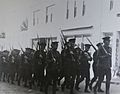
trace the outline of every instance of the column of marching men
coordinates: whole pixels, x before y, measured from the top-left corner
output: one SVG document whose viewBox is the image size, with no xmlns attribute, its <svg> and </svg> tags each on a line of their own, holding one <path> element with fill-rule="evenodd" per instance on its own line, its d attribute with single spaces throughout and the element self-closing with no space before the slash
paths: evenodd
<svg viewBox="0 0 120 94">
<path fill-rule="evenodd" d="M 70 90 L 70 94 L 74 94 L 74 89 L 78 91 L 80 90 L 80 83 L 85 80 L 85 85 L 84 92 L 86 93 L 90 93 L 90 89 L 91 91 L 93 90 L 95 94 L 97 94 L 97 92 L 104 92 L 101 88 L 101 84 L 103 80 L 105 75 L 106 75 L 106 94 L 109 94 L 110 83 L 111 75 L 110 73 L 111 61 L 108 61 L 105 58 L 111 59 L 111 55 L 107 53 L 107 52 L 112 53 L 109 46 L 109 42 L 107 45 L 106 41 L 110 42 L 110 37 L 104 37 L 103 39 L 103 43 L 99 43 L 97 44 L 98 50 L 96 50 L 92 57 L 89 51 L 89 50 L 92 45 L 90 44 L 85 44 L 84 50 L 77 46 L 75 46 L 75 38 L 69 39 L 64 45 L 64 47 L 61 52 L 57 51 L 58 46 L 58 42 L 56 41 L 55 41 L 51 43 L 51 47 L 47 50 L 45 50 L 46 46 L 46 43 L 42 42 L 38 42 L 38 49 L 34 50 L 30 48 L 26 48 L 24 52 L 22 49 L 22 54 L 20 54 L 20 50 L 16 49 L 13 49 L 10 51 L 5 50 L 0 52 L 0 80 L 8 83 L 21 85 L 25 87 L 27 87 L 31 89 L 35 86 L 40 89 L 43 93 L 48 94 L 49 94 L 49 86 L 52 86 L 52 94 L 56 94 L 58 90 L 58 86 L 61 87 L 61 91 L 63 92 L 67 89 Z M 90 80 L 90 63 L 93 59 L 93 65 L 92 65 L 94 76 L 92 80 Z M 110 62 L 105 64 L 107 65 L 106 66 L 100 62 L 99 61 L 104 59 L 106 62 Z M 98 79 L 97 83 L 96 83 L 95 87 L 93 87 L 93 83 Z M 100 55 L 102 54 L 101 58 L 99 60 L 99 55 Z M 101 70 L 102 68 L 102 73 L 104 73 L 105 74 L 101 74 Z M 62 83 L 60 82 L 63 81 Z"/>
</svg>

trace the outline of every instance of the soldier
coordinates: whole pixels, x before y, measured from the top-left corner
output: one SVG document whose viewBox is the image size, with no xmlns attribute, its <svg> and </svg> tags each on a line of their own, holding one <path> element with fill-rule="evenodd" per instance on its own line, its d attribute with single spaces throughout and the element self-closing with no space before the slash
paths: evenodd
<svg viewBox="0 0 120 94">
<path fill-rule="evenodd" d="M 52 90 L 53 94 L 56 94 L 56 90 L 57 86 L 58 77 L 60 66 L 61 61 L 60 54 L 57 50 L 58 46 L 58 42 L 56 41 L 54 42 L 52 42 L 51 47 L 51 48 L 48 52 L 47 57 L 47 61 L 46 76 L 46 83 L 45 90 L 45 94 L 48 94 L 48 88 L 50 83 L 52 82 Z"/>
<path fill-rule="evenodd" d="M 14 49 L 15 53 L 15 57 L 16 67 L 15 71 L 16 69 L 15 80 L 18 81 L 19 73 L 19 68 L 21 61 L 20 50 L 18 49 Z"/>
<path fill-rule="evenodd" d="M 31 65 L 33 57 L 31 53 L 32 53 L 33 49 L 29 48 L 26 48 L 26 50 L 23 55 L 22 57 L 23 67 L 23 76 L 24 86 L 26 87 L 30 86 L 28 87 L 31 88 L 31 84 L 32 74 L 32 65 Z M 29 86 L 28 84 L 29 82 Z"/>
<path fill-rule="evenodd" d="M 70 89 L 70 94 L 73 94 L 74 80 L 75 80 L 76 72 L 76 64 L 75 51 L 75 47 L 74 49 L 75 45 L 75 38 L 71 38 L 73 39 L 69 39 L 69 41 L 67 45 L 67 49 L 65 51 L 63 55 L 64 55 L 64 65 L 63 63 L 64 67 L 63 65 L 64 69 L 65 81 L 63 85 L 62 86 L 63 91 L 65 86 L 66 86 L 66 88 Z"/>
<path fill-rule="evenodd" d="M 76 61 L 77 59 L 76 63 L 77 61 L 76 72 L 76 76 L 77 76 L 76 80 L 77 82 L 80 78 L 81 74 L 80 70 L 81 71 L 80 67 L 81 69 L 81 60 L 83 51 L 78 47 L 75 49 L 76 53 Z"/>
<path fill-rule="evenodd" d="M 90 90 L 92 90 L 92 86 L 95 81 L 97 80 L 98 76 L 98 71 L 97 66 L 99 61 L 98 60 L 98 50 L 101 48 L 102 44 L 103 43 L 99 43 L 96 45 L 98 48 L 99 49 L 95 51 L 93 55 L 93 64 L 92 65 L 94 76 L 91 81 L 89 85 Z M 98 88 L 98 92 L 104 92 L 101 88 L 101 84 Z"/>
<path fill-rule="evenodd" d="M 20 63 L 20 56 L 19 56 L 20 50 L 17 49 L 13 49 L 9 57 L 9 77 L 10 77 L 11 81 L 12 84 L 14 84 L 14 80 L 16 75 L 16 79 L 18 74 L 18 65 Z M 8 78 L 8 82 L 9 82 L 9 78 Z M 17 74 L 15 75 L 15 74 Z"/>
<path fill-rule="evenodd" d="M 88 52 L 90 48 L 91 45 L 89 44 L 85 44 L 85 49 L 83 53 L 82 52 L 81 63 L 80 70 L 81 78 L 76 81 L 75 89 L 78 90 L 79 90 L 79 83 L 83 81 L 85 77 L 86 79 L 85 85 L 86 83 L 85 88 L 84 92 L 89 93 L 91 92 L 88 90 L 88 89 L 90 78 L 90 66 L 89 61 L 92 61 L 92 58 L 89 52 Z"/>
<path fill-rule="evenodd" d="M 29 62 L 29 67 L 30 65 L 29 70 L 29 75 L 30 75 L 28 79 L 29 83 L 29 87 L 31 90 L 33 83 L 34 85 L 34 79 L 33 78 L 34 72 L 33 68 L 34 70 L 34 64 L 33 66 L 34 62 L 34 58 L 35 50 L 31 48 L 30 49 Z"/>
<path fill-rule="evenodd" d="M 23 80 L 24 74 L 24 58 L 25 52 L 23 50 L 22 53 L 20 56 L 20 61 L 18 71 L 18 83 L 19 87 L 21 84 L 21 80 Z"/>
<path fill-rule="evenodd" d="M 99 78 L 96 84 L 93 89 L 94 89 L 94 94 L 97 94 L 97 89 L 100 85 L 102 82 L 104 78 L 105 75 L 106 77 L 106 94 L 110 94 L 109 90 L 110 88 L 111 73 L 111 64 L 112 66 L 111 61 L 111 54 L 112 50 L 110 46 L 109 48 L 110 41 L 110 37 L 104 37 L 103 40 L 104 45 L 99 49 L 98 54 L 99 61 L 98 66 L 98 70 L 99 74 L 98 72 L 99 76 L 98 74 Z"/>
<path fill-rule="evenodd" d="M 35 79 L 37 80 L 37 85 L 40 86 L 40 91 L 43 91 L 44 88 L 43 88 L 45 81 L 44 82 L 45 77 L 44 72 L 46 64 L 46 50 L 45 52 L 46 43 L 44 42 L 42 42 L 38 44 L 40 49 L 35 52 L 34 57 L 34 69 L 35 67 L 34 71 L 35 75 Z"/>
<path fill-rule="evenodd" d="M 9 51 L 5 50 L 4 50 L 2 54 L 1 60 L 2 62 L 2 66 L 3 76 L 3 80 L 5 83 L 6 79 L 8 79 L 8 72 L 9 74 L 8 69 L 9 57 Z"/>
<path fill-rule="evenodd" d="M 66 42 L 64 45 L 64 47 L 61 52 L 61 60 L 60 71 L 60 75 L 58 81 L 59 86 L 60 84 L 60 82 L 63 77 L 65 77 L 65 58 L 66 60 L 65 55 L 66 57 L 68 43 Z M 65 81 L 64 81 L 61 86 L 61 90 L 64 91 L 65 82 L 64 84 Z"/>
</svg>

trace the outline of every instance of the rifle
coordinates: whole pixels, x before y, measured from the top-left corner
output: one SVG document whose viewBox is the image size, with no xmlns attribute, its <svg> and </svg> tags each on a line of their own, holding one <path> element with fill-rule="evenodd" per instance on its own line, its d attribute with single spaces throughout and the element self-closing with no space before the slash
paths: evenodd
<svg viewBox="0 0 120 94">
<path fill-rule="evenodd" d="M 51 58 L 54 62 L 55 64 L 56 60 L 54 56 L 53 53 L 53 52 L 49 45 L 50 45 L 50 40 L 52 44 L 52 37 L 50 36 L 48 40 L 48 41 L 47 45 L 48 43 L 47 51 L 47 56 L 48 56 L 48 52 L 51 56 L 50 60 Z M 46 68 L 48 65 L 47 63 Z M 49 57 L 47 57 L 47 58 L 48 58 Z"/>
<path fill-rule="evenodd" d="M 96 52 L 97 50 L 90 40 L 86 37 L 86 38 L 94 49 Z"/>
<path fill-rule="evenodd" d="M 62 31 L 61 32 L 61 36 L 64 42 L 64 44 L 67 43 L 67 42 L 64 35 Z"/>
<path fill-rule="evenodd" d="M 23 54 L 25 53 L 23 49 L 19 43 L 19 45 L 21 50 Z"/>
<path fill-rule="evenodd" d="M 3 51 L 3 45 L 1 45 L 1 51 Z"/>
<path fill-rule="evenodd" d="M 61 44 L 62 50 L 64 48 L 64 44 L 66 43 L 64 43 L 62 35 L 60 33 L 61 40 Z"/>
<path fill-rule="evenodd" d="M 50 35 L 51 44 L 53 41 L 52 36 Z"/>
<path fill-rule="evenodd" d="M 69 51 L 73 61 L 75 61 L 75 57 L 73 53 L 72 55 L 70 48 L 69 50 L 69 45 L 67 45 L 67 48 Z M 67 44 L 67 42 L 64 35 L 62 31 L 61 30 L 61 34 L 63 38 L 64 42 L 64 44 Z"/>
<path fill-rule="evenodd" d="M 101 46 L 105 53 L 106 55 L 107 53 L 107 52 L 105 48 L 102 46 L 104 45 Z"/>
<path fill-rule="evenodd" d="M 34 46 L 36 50 L 38 50 L 37 46 L 33 43 L 33 47 Z"/>
<path fill-rule="evenodd" d="M 104 47 L 103 45 L 101 46 L 106 55 L 110 55 L 111 57 L 111 53 L 108 53 Z"/>
<path fill-rule="evenodd" d="M 50 39 L 47 39 L 47 54 L 48 52 L 50 48 L 49 49 L 50 45 L 49 47 L 50 43 Z"/>
<path fill-rule="evenodd" d="M 12 52 L 12 49 L 10 45 L 10 52 Z"/>
<path fill-rule="evenodd" d="M 37 35 L 38 43 L 36 49 L 37 51 L 39 46 L 39 51 L 40 49 L 39 45 L 40 41 L 39 38 L 40 40 L 38 33 Z"/>
</svg>

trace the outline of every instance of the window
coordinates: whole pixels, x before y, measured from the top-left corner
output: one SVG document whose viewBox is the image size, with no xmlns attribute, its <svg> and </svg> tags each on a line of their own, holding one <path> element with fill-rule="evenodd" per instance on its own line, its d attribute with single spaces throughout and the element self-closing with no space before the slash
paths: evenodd
<svg viewBox="0 0 120 94">
<path fill-rule="evenodd" d="M 77 13 L 77 9 L 76 0 L 74 2 L 74 19 L 76 17 Z"/>
<path fill-rule="evenodd" d="M 67 0 L 67 6 L 66 15 L 66 19 L 70 18 L 69 17 L 69 0 Z"/>
<path fill-rule="evenodd" d="M 38 25 L 39 24 L 40 16 L 40 9 L 33 11 L 33 26 Z"/>
<path fill-rule="evenodd" d="M 46 23 L 54 21 L 53 20 L 53 7 L 56 5 L 54 4 L 47 6 L 46 9 L 46 22 L 45 20 Z"/>
<path fill-rule="evenodd" d="M 110 12 L 113 8 L 113 0 L 110 0 Z"/>
<path fill-rule="evenodd" d="M 42 42 L 46 43 L 46 50 L 48 50 L 51 46 L 52 41 L 58 40 L 57 39 L 57 37 L 43 37 L 41 38 L 36 38 L 32 39 L 32 48 L 37 50 L 38 49 L 38 45 L 37 44 L 39 40 L 40 44 Z"/>
<path fill-rule="evenodd" d="M 83 1 L 82 12 L 82 16 L 86 15 L 85 14 L 86 4 L 85 6 L 85 1 Z"/>
</svg>

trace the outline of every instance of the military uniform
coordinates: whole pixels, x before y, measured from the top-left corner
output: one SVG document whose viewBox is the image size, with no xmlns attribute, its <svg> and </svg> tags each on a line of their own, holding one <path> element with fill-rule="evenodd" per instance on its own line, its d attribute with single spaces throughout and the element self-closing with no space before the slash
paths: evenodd
<svg viewBox="0 0 120 94">
<path fill-rule="evenodd" d="M 83 81 L 84 79 L 85 78 L 86 78 L 85 87 L 84 93 L 85 92 L 89 93 L 88 86 L 89 86 L 90 76 L 90 66 L 89 61 L 93 60 L 92 59 L 92 58 L 89 52 L 88 51 L 91 45 L 89 44 L 85 44 L 85 48 L 86 47 L 84 52 L 83 52 L 81 56 L 81 60 L 80 73 L 81 75 L 80 80 L 79 78 L 76 82 L 76 87 L 75 85 L 76 90 L 79 90 L 79 83 Z M 87 50 L 86 51 L 86 49 L 87 49 Z"/>
<path fill-rule="evenodd" d="M 18 65 L 20 62 L 20 55 L 19 57 L 20 50 L 16 49 L 14 49 L 11 53 L 11 55 L 9 57 L 9 75 L 8 82 L 10 79 L 12 84 L 13 84 L 15 79 L 15 77 L 17 81 L 18 69 Z"/>
<path fill-rule="evenodd" d="M 60 66 L 61 61 L 60 54 L 57 50 L 58 44 L 58 42 L 52 42 L 51 46 L 53 47 L 48 51 L 47 57 L 47 61 L 46 76 L 46 83 L 45 90 L 45 94 L 48 94 L 48 88 L 51 82 L 52 82 L 52 91 L 53 93 L 51 94 L 56 94 L 56 90 L 57 86 L 58 77 Z"/>
<path fill-rule="evenodd" d="M 24 85 L 26 88 L 28 85 L 30 89 L 31 87 L 32 73 L 32 61 L 33 63 L 32 59 L 33 61 L 33 56 L 31 55 L 32 49 L 30 48 L 26 48 L 26 50 L 22 57 L 23 67 L 23 77 Z M 29 82 L 29 85 L 28 84 Z"/>
<path fill-rule="evenodd" d="M 3 81 L 6 81 L 8 78 L 8 72 L 9 74 L 8 67 L 9 62 L 9 58 L 8 54 L 9 56 L 9 51 L 5 50 L 4 50 L 2 54 L 1 60 L 2 64 L 3 77 Z"/>
<path fill-rule="evenodd" d="M 24 53 L 20 55 L 20 61 L 18 71 L 18 82 L 17 80 L 19 86 L 20 84 L 21 86 L 21 81 L 23 80 L 24 72 L 24 57 L 25 53 Z"/>
<path fill-rule="evenodd" d="M 77 78 L 76 76 L 76 80 L 77 82 L 80 78 L 81 74 L 81 66 L 82 60 L 81 62 L 82 58 L 82 51 L 78 46 L 75 50 L 76 54 L 76 63 L 77 61 L 76 70 L 76 74 Z"/>
<path fill-rule="evenodd" d="M 44 87 L 45 80 L 44 82 L 45 77 L 44 72 L 46 65 L 46 53 L 45 48 L 46 44 L 44 43 L 40 43 L 39 47 L 40 45 L 40 48 L 40 49 L 35 52 L 34 57 L 34 66 L 35 80 L 37 81 L 37 85 L 40 86 L 40 91 L 43 91 Z M 42 47 L 43 45 L 43 48 L 41 48 Z"/>
<path fill-rule="evenodd" d="M 65 77 L 65 70 L 66 66 L 65 61 L 66 61 L 66 57 L 65 57 L 67 52 L 67 48 L 65 47 L 64 47 L 61 52 L 61 61 L 60 70 L 60 74 L 58 83 L 60 86 L 60 82 L 63 77 Z M 65 81 L 64 81 L 61 86 L 62 91 L 64 91 L 65 82 L 64 84 Z"/>
<path fill-rule="evenodd" d="M 64 57 L 64 62 L 63 66 L 64 70 L 65 80 L 64 84 L 62 86 L 63 91 L 65 86 L 66 86 L 66 88 L 70 89 L 70 94 L 73 94 L 73 90 L 74 84 L 76 73 L 76 65 L 75 50 L 74 48 L 75 44 L 75 39 L 73 38 L 74 39 L 69 39 L 69 44 L 68 42 L 67 48 L 68 49 L 64 50 L 63 59 Z"/>
<path fill-rule="evenodd" d="M 98 92 L 96 91 L 101 82 L 103 81 L 105 75 L 106 77 L 106 94 L 109 94 L 110 83 L 111 77 L 111 65 L 112 67 L 111 60 L 111 52 L 112 50 L 110 46 L 109 48 L 110 38 L 111 37 L 104 37 L 103 40 L 104 44 L 99 50 L 98 54 L 99 62 L 98 66 L 99 74 L 98 72 L 99 76 L 98 74 L 99 78 L 94 88 L 94 92 L 95 94 Z"/>
<path fill-rule="evenodd" d="M 99 49 L 102 45 L 102 43 L 98 43 L 96 46 L 98 47 L 98 50 L 95 51 L 93 55 L 93 64 L 92 65 L 94 76 L 91 81 L 89 86 L 92 91 L 92 84 L 97 80 L 98 76 L 98 70 L 97 66 L 99 61 L 98 56 L 98 51 Z M 104 92 L 101 88 L 101 83 L 100 86 L 98 88 L 98 92 Z"/>
</svg>

